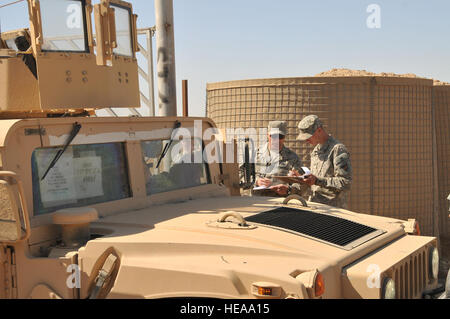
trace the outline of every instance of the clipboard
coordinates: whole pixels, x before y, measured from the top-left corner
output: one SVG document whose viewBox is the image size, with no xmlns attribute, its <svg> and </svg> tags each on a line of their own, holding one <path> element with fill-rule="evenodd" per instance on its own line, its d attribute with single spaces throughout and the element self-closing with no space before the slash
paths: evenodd
<svg viewBox="0 0 450 319">
<path fill-rule="evenodd" d="M 309 173 L 308 175 L 296 176 L 272 176 L 273 179 L 277 179 L 287 183 L 293 184 L 296 183 L 300 183 L 305 180 L 304 179 L 304 178 L 309 176 Z"/>
</svg>

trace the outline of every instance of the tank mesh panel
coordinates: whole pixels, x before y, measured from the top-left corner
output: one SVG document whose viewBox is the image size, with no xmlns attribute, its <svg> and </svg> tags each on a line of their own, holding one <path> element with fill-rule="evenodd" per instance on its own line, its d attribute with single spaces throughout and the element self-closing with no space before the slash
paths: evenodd
<svg viewBox="0 0 450 319">
<path fill-rule="evenodd" d="M 440 215 L 439 222 L 441 235 L 450 235 L 449 210 L 449 202 L 447 201 L 447 197 L 450 193 L 450 86 L 433 86 L 433 96 L 435 115 L 437 154 L 438 186 L 439 208 Z"/>
</svg>

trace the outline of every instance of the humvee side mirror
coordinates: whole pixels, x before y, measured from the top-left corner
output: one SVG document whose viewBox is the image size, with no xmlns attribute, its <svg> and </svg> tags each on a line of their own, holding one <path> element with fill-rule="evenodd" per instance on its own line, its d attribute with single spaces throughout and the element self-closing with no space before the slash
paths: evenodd
<svg viewBox="0 0 450 319">
<path fill-rule="evenodd" d="M 12 172 L 0 171 L 0 243 L 14 243 L 28 239 L 30 234 L 30 228 L 28 212 L 26 207 L 21 183 L 16 174 Z"/>
</svg>

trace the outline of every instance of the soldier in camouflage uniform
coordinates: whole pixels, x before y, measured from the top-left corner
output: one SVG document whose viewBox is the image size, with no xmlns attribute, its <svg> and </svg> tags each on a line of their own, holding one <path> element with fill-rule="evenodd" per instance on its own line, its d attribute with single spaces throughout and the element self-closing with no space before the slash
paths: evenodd
<svg viewBox="0 0 450 319">
<path fill-rule="evenodd" d="M 323 203 L 332 206 L 343 208 L 347 208 L 346 198 L 352 181 L 352 170 L 350 160 L 350 155 L 345 146 L 326 132 L 320 119 L 315 115 L 310 115 L 301 120 L 298 126 L 300 133 L 297 139 L 302 141 L 306 141 L 315 147 L 311 154 L 311 175 L 302 182 L 311 186 L 312 195 L 310 196 L 309 201 Z M 299 187 L 294 183 L 293 188 L 298 192 Z"/>
<path fill-rule="evenodd" d="M 295 152 L 284 146 L 285 138 L 287 131 L 287 123 L 284 121 L 271 121 L 268 127 L 269 142 L 257 151 L 255 164 L 256 178 L 255 187 L 267 187 L 266 189 L 252 190 L 252 195 L 267 196 L 271 196 L 275 197 L 280 196 L 285 196 L 289 194 L 291 187 L 287 184 L 272 178 L 272 176 L 287 176 L 291 170 L 301 170 L 302 162 Z"/>
</svg>

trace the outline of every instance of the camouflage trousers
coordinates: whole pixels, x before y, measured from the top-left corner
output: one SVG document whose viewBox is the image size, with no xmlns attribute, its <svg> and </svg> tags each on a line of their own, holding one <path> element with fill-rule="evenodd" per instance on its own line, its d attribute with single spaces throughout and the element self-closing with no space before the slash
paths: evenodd
<svg viewBox="0 0 450 319">
<path fill-rule="evenodd" d="M 331 206 L 339 208 L 347 209 L 348 207 L 347 202 L 346 193 L 342 193 L 338 196 L 333 198 L 328 198 L 324 196 L 319 193 L 315 193 L 309 197 L 309 201 L 314 202 L 320 203 Z"/>
</svg>

